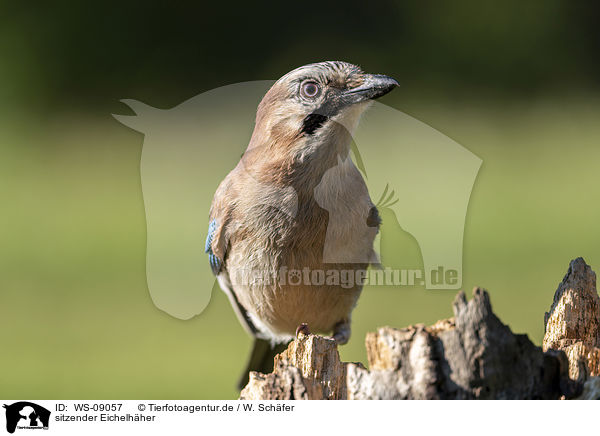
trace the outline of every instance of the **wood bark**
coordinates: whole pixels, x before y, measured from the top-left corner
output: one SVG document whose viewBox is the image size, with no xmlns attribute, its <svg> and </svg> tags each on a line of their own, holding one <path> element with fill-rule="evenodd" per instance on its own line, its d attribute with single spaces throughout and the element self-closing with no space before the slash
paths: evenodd
<svg viewBox="0 0 600 436">
<path fill-rule="evenodd" d="M 569 363 L 569 376 L 573 379 L 583 382 L 590 376 L 600 376 L 600 300 L 596 288 L 596 275 L 581 257 L 572 261 L 566 274 L 555 293 L 553 302 L 549 311 L 545 315 L 545 334 L 542 345 L 544 350 L 554 349 L 562 350 L 566 353 Z"/>
<path fill-rule="evenodd" d="M 300 334 L 275 360 L 275 370 L 269 374 L 251 373 L 249 383 L 241 392 L 240 399 L 554 399 L 563 398 L 600 399 L 600 376 L 599 360 L 600 354 L 600 303 L 596 289 L 594 272 L 579 258 L 571 262 L 568 272 L 556 291 L 553 304 L 545 317 L 546 331 L 542 348 L 534 345 L 526 335 L 516 334 L 493 313 L 488 292 L 476 287 L 469 302 L 461 291 L 453 302 L 454 317 L 426 326 L 421 324 L 401 329 L 383 327 L 367 335 L 366 342 L 369 370 L 359 363 L 341 362 L 335 341 L 321 336 Z"/>
<path fill-rule="evenodd" d="M 368 334 L 366 340 L 370 371 L 350 365 L 348 375 L 348 398 L 353 399 L 549 399 L 560 398 L 569 387 L 567 375 L 567 362 L 564 354 L 556 352 L 545 353 L 524 335 L 516 335 L 496 317 L 492 310 L 487 292 L 477 287 L 468 303 L 464 293 L 458 293 L 453 305 L 454 318 L 441 321 L 430 327 L 419 325 L 401 329 L 381 328 L 375 333 Z"/>
<path fill-rule="evenodd" d="M 341 363 L 336 343 L 333 339 L 310 334 L 299 333 L 298 337 L 292 341 L 286 350 L 275 357 L 274 368 L 273 372 L 267 375 L 251 371 L 248 385 L 241 392 L 240 399 L 246 400 L 267 399 L 272 400 L 295 399 L 347 399 L 346 381 L 347 363 Z"/>
</svg>

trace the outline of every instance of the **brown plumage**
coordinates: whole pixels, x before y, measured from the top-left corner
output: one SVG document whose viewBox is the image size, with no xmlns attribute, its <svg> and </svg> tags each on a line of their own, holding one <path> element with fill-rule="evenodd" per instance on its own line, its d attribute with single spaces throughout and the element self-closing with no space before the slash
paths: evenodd
<svg viewBox="0 0 600 436">
<path fill-rule="evenodd" d="M 331 333 L 339 343 L 346 343 L 350 335 L 350 317 L 362 288 L 360 281 L 345 287 L 332 281 L 313 283 L 312 272 L 336 273 L 362 271 L 374 260 L 373 243 L 379 224 L 379 219 L 361 174 L 350 159 L 351 134 L 371 99 L 389 92 L 397 83 L 388 77 L 365 74 L 356 66 L 342 62 L 324 62 L 301 67 L 280 78 L 267 93 L 258 107 L 255 128 L 247 150 L 238 164 L 217 188 L 210 213 L 210 229 L 207 247 L 213 269 L 243 325 L 258 341 L 249 366 L 251 370 L 268 370 L 274 345 L 287 342 L 301 323 L 307 323 L 311 331 Z M 303 276 L 300 284 L 294 284 L 284 274 L 299 270 Z M 258 274 L 264 279 L 252 282 L 247 274 Z"/>
</svg>

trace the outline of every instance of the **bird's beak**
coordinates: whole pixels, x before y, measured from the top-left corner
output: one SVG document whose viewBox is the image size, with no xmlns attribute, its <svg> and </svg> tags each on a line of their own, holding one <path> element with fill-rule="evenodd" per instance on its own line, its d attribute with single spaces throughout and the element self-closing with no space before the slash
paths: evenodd
<svg viewBox="0 0 600 436">
<path fill-rule="evenodd" d="M 369 99 L 376 99 L 392 91 L 399 83 L 394 79 L 388 76 L 371 74 L 365 74 L 363 83 L 359 86 L 348 90 L 343 93 L 343 98 L 346 104 L 353 104 L 365 101 Z"/>
</svg>

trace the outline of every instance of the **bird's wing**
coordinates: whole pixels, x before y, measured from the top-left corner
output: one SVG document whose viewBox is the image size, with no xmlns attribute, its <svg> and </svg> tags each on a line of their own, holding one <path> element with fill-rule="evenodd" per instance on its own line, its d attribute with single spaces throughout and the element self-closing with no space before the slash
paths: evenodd
<svg viewBox="0 0 600 436">
<path fill-rule="evenodd" d="M 258 337 L 262 336 L 259 330 L 255 326 L 251 320 L 246 310 L 239 302 L 231 284 L 228 273 L 223 270 L 217 277 L 220 286 L 227 296 L 234 311 L 241 325 L 251 336 Z"/>
<path fill-rule="evenodd" d="M 214 201 L 211 209 L 209 226 L 205 246 L 205 251 L 208 256 L 210 266 L 213 273 L 217 278 L 219 285 L 228 297 L 229 300 L 240 323 L 248 333 L 254 336 L 260 335 L 258 330 L 251 321 L 245 308 L 240 304 L 233 287 L 225 264 L 229 242 L 227 234 L 228 215 L 223 208 L 220 208 L 218 201 Z M 215 200 L 218 199 L 220 193 L 218 189 Z"/>
<path fill-rule="evenodd" d="M 219 221 L 215 218 L 210 221 L 205 246 L 205 252 L 208 256 L 211 269 L 214 275 L 218 275 L 221 270 L 226 252 L 226 247 L 219 243 L 219 238 L 224 237 L 223 231 L 219 226 Z M 215 247 L 213 249 L 213 242 Z"/>
<path fill-rule="evenodd" d="M 205 245 L 205 251 L 208 256 L 211 270 L 217 277 L 225 265 L 228 244 L 229 244 L 229 229 L 231 220 L 233 199 L 231 197 L 236 194 L 231 188 L 230 177 L 229 175 L 218 187 L 212 202 L 209 214 L 209 223 L 208 232 Z"/>
</svg>

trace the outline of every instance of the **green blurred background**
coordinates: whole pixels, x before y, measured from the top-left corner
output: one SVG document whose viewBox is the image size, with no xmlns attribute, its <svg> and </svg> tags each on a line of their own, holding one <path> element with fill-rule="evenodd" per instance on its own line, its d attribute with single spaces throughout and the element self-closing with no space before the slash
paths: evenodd
<svg viewBox="0 0 600 436">
<path fill-rule="evenodd" d="M 594 269 L 600 269 L 599 233 L 600 105 L 600 4 L 568 0 L 484 2 L 474 0 L 364 3 L 352 0 L 341 5 L 315 4 L 188 3 L 160 4 L 109 1 L 95 4 L 61 1 L 40 5 L 4 1 L 0 9 L 0 186 L 3 202 L 0 231 L 0 339 L 3 349 L 0 367 L 0 398 L 182 398 L 213 399 L 236 398 L 234 385 L 251 343 L 239 325 L 223 293 L 216 290 L 206 311 L 190 321 L 177 320 L 158 310 L 149 298 L 145 275 L 145 219 L 139 171 L 142 136 L 115 121 L 110 113 L 130 113 L 118 100 L 131 97 L 165 109 L 209 89 L 239 81 L 273 79 L 304 63 L 335 58 L 359 64 L 367 71 L 390 74 L 401 82 L 401 88 L 381 100 L 443 132 L 484 160 L 469 205 L 464 244 L 464 289 L 479 285 L 489 289 L 495 311 L 516 332 L 526 332 L 536 344 L 542 343 L 544 314 L 571 259 L 582 255 Z M 450 315 L 454 291 L 375 287 L 365 289 L 353 318 L 353 339 L 341 349 L 342 359 L 365 361 L 364 334 L 379 326 L 430 323 Z M 399 256 L 419 266 L 418 247 L 409 235 L 399 232 L 391 238 Z"/>
</svg>

